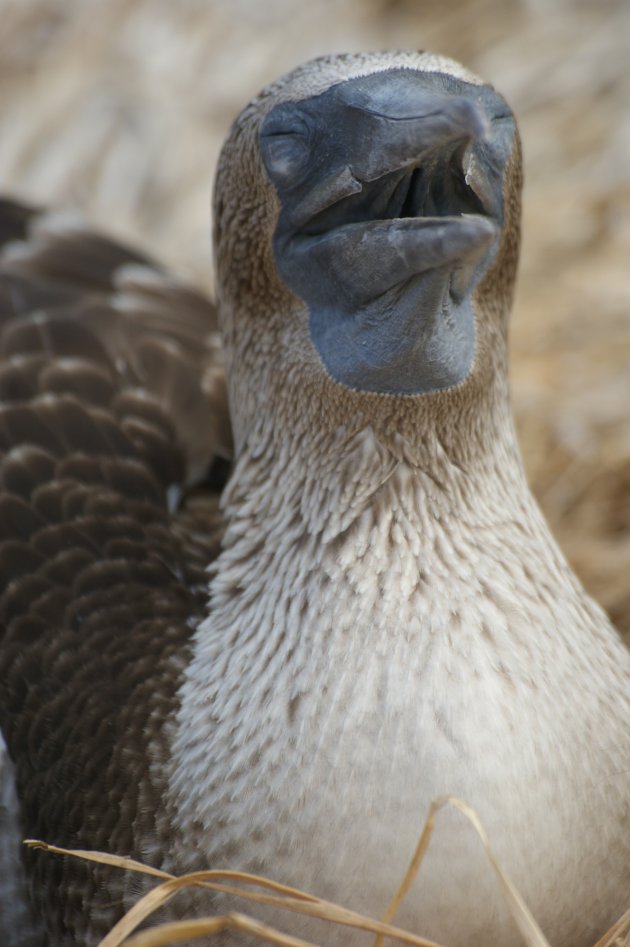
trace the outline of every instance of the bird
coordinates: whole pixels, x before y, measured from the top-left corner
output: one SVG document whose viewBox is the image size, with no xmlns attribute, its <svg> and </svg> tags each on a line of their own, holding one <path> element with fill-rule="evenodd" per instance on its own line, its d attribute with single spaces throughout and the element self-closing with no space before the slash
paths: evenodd
<svg viewBox="0 0 630 947">
<path fill-rule="evenodd" d="M 507 333 L 519 253 L 522 158 L 516 120 L 500 93 L 455 61 L 426 52 L 390 51 L 320 56 L 267 86 L 235 119 L 218 161 L 214 209 L 216 306 L 143 255 L 64 218 L 5 199 L 0 209 L 1 274 L 0 427 L 1 717 L 17 831 L 59 846 L 126 853 L 171 872 L 216 867 L 256 871 L 375 916 L 382 915 L 411 857 L 428 804 L 444 793 L 463 797 L 483 819 L 494 849 L 552 945 L 587 947 L 622 913 L 630 891 L 628 652 L 602 609 L 586 594 L 553 538 L 527 484 L 510 409 Z M 395 922 L 448 947 L 520 944 L 476 837 L 455 811 L 447 814 Z M 141 887 L 135 876 L 27 850 L 15 887 L 27 888 L 46 944 L 93 945 L 133 902 Z M 358 933 L 270 914 L 264 915 L 293 933 L 335 944 L 360 943 Z"/>
</svg>

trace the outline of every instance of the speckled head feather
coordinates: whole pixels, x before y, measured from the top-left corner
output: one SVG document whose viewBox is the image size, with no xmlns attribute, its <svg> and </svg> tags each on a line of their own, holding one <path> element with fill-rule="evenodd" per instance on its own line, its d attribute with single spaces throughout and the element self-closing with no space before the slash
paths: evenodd
<svg viewBox="0 0 630 947">
<path fill-rule="evenodd" d="M 245 431 L 260 422 L 260 399 L 284 418 L 279 427 L 296 431 L 309 423 L 310 412 L 328 416 L 335 425 L 357 414 L 364 415 L 382 431 L 413 432 L 428 426 L 437 428 L 444 443 L 451 444 L 455 456 L 475 450 L 475 428 L 481 420 L 485 430 L 477 432 L 484 440 L 494 426 L 503 427 L 507 411 L 507 321 L 512 300 L 519 251 L 522 174 L 520 140 L 514 128 L 512 150 L 504 173 L 502 227 L 491 265 L 474 292 L 476 339 L 473 369 L 468 378 L 454 389 L 414 398 L 398 398 L 376 393 L 355 392 L 334 382 L 322 363 L 309 335 L 308 308 L 279 278 L 272 243 L 280 209 L 277 193 L 261 165 L 259 134 L 266 116 L 275 106 L 318 96 L 339 83 L 396 69 L 422 73 L 439 73 L 478 87 L 483 81 L 451 59 L 428 53 L 405 51 L 323 57 L 301 66 L 263 90 L 237 118 L 222 150 L 216 178 L 215 249 L 220 317 L 227 344 L 232 394 L 231 409 L 238 444 L 244 443 Z M 266 354 L 263 365 L 257 354 L 263 349 Z M 457 436 L 464 428 L 467 432 L 463 441 Z M 285 414 L 295 405 L 295 416 Z M 284 397 L 288 385 L 293 397 Z M 242 181 L 251 185 L 244 191 Z"/>
</svg>

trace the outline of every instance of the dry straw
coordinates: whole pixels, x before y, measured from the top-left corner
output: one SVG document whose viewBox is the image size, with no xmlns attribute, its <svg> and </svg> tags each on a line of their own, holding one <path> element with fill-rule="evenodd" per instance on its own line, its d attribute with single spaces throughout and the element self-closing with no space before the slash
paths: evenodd
<svg viewBox="0 0 630 947">
<path fill-rule="evenodd" d="M 161 947 L 233 930 L 249 933 L 280 947 L 316 947 L 307 941 L 288 935 L 248 915 L 239 912 L 167 923 L 134 934 L 140 924 L 185 888 L 200 887 L 244 898 L 255 903 L 274 906 L 289 911 L 376 934 L 375 947 L 382 947 L 385 938 L 420 947 L 441 947 L 436 943 L 393 926 L 392 921 L 417 875 L 433 833 L 438 812 L 447 805 L 457 808 L 470 821 L 480 838 L 496 876 L 503 897 L 527 947 L 550 947 L 528 908 L 495 855 L 481 821 L 473 809 L 464 802 L 454 797 L 442 797 L 433 801 L 407 872 L 381 921 L 373 919 L 307 893 L 260 876 L 236 871 L 208 871 L 192 873 L 177 877 L 128 858 L 107 853 L 65 849 L 28 839 L 25 844 L 55 854 L 70 856 L 152 876 L 162 881 L 138 901 L 100 943 L 97 947 Z M 630 947 L 630 914 L 629 910 L 593 947 Z"/>
</svg>

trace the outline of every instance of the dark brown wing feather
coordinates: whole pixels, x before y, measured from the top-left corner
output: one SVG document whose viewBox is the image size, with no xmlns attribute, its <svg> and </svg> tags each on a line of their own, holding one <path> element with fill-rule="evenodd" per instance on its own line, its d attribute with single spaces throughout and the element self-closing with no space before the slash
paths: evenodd
<svg viewBox="0 0 630 947">
<path fill-rule="evenodd" d="M 160 723 L 174 713 L 191 630 L 206 612 L 207 563 L 216 555 L 222 530 L 216 485 L 200 511 L 168 512 L 183 485 L 225 467 L 232 448 L 220 348 L 213 306 L 194 290 L 180 287 L 141 256 L 103 238 L 11 202 L 0 205 L 0 452 L 0 724 L 15 765 L 23 832 L 59 845 L 152 855 L 155 862 L 168 846 L 168 827 L 162 817 L 160 762 L 168 753 L 167 735 Z M 30 854 L 28 868 L 36 901 L 45 918 L 52 944 L 81 944 L 102 934 L 121 911 L 121 877 L 110 870 L 93 869 L 37 852 Z"/>
</svg>

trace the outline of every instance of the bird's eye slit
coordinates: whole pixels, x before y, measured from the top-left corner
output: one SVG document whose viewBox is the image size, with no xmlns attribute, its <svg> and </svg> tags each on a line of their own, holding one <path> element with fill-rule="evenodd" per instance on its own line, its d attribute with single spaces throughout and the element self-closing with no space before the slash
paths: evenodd
<svg viewBox="0 0 630 947">
<path fill-rule="evenodd" d="M 272 129 L 263 133 L 263 138 L 271 139 L 292 138 L 292 137 L 297 139 L 305 137 L 305 132 L 300 129 Z"/>
</svg>

